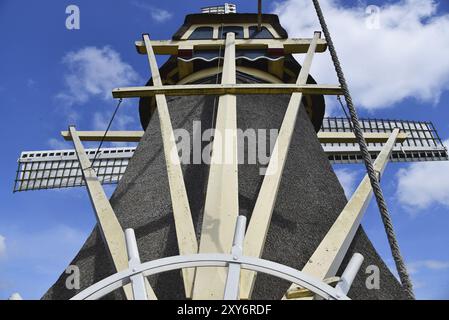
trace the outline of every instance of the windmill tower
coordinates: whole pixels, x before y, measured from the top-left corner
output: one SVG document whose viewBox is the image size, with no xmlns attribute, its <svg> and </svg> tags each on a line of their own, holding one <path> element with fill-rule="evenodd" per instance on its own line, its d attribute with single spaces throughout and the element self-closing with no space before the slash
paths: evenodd
<svg viewBox="0 0 449 320">
<path fill-rule="evenodd" d="M 344 95 L 342 85 L 319 85 L 309 73 L 314 55 L 326 52 L 329 44 L 319 31 L 302 39 L 290 39 L 274 14 L 237 14 L 229 6 L 221 8 L 202 8 L 203 13 L 189 15 L 171 40 L 154 40 L 146 33 L 135 43 L 138 53 L 148 58 L 151 76 L 146 86 L 114 89 L 112 93 L 116 99 L 140 98 L 139 111 L 143 131 L 78 131 L 74 125 L 61 133 L 64 138 L 73 142 L 75 150 L 61 150 L 22 152 L 14 191 L 86 186 L 98 224 L 70 265 L 79 267 L 81 288 L 73 291 L 65 286 L 67 274 L 63 273 L 43 299 L 97 299 L 103 297 L 121 299 L 305 299 L 318 295 L 327 299 L 406 299 L 404 290 L 377 253 L 359 223 L 373 194 L 369 177 L 365 177 L 349 202 L 332 169 L 331 163 L 359 163 L 363 161 L 353 123 L 346 118 L 324 118 L 325 108 L 324 95 Z M 382 174 L 388 161 L 425 161 L 448 160 L 448 154 L 431 123 L 390 120 L 366 119 L 359 122 L 378 176 Z M 139 141 L 138 147 L 84 149 L 82 141 Z M 376 266 L 380 271 L 382 285 L 377 291 L 366 288 L 364 274 L 367 266 Z M 252 140 L 239 134 L 250 129 L 278 130 L 273 149 L 267 147 L 270 137 L 265 136 Z M 251 149 L 271 154 L 267 163 L 238 161 L 241 154 L 251 154 Z M 109 183 L 119 183 L 111 199 L 107 199 L 101 185 Z M 155 59 L 160 54 L 171 56 L 160 68 Z M 293 58 L 292 54 L 304 54 L 302 66 Z M 191 141 L 179 154 L 181 142 Z"/>
</svg>

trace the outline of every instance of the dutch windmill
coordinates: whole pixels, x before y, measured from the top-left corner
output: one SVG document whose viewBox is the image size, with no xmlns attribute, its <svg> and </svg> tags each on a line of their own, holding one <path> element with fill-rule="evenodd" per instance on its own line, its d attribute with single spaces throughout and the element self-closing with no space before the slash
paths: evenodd
<svg viewBox="0 0 449 320">
<path fill-rule="evenodd" d="M 138 53 L 147 57 L 151 78 L 145 86 L 112 89 L 115 99 L 140 98 L 139 109 L 142 131 L 80 131 L 73 125 L 61 137 L 73 142 L 74 149 L 23 152 L 20 157 L 14 191 L 21 191 L 73 187 L 85 187 L 90 197 L 97 225 L 71 264 L 79 267 L 81 274 L 81 289 L 77 291 L 66 289 L 64 272 L 43 299 L 98 299 L 102 297 L 124 299 L 306 299 L 315 296 L 331 299 L 407 299 L 412 295 L 394 238 L 386 206 L 381 208 L 403 285 L 393 275 L 377 253 L 361 227 L 361 219 L 374 193 L 380 205 L 383 199 L 378 182 L 388 162 L 447 161 L 449 156 L 431 122 L 357 118 L 318 0 L 314 1 L 324 34 L 316 32 L 308 38 L 290 39 L 274 14 L 238 14 L 234 5 L 203 8 L 201 14 L 188 15 L 183 24 L 170 40 L 154 40 L 146 33 L 135 44 Z M 260 175 L 262 164 L 238 164 L 238 129 L 278 129 L 279 133 L 265 175 Z M 184 128 L 192 139 L 196 133 L 191 124 L 195 121 L 201 123 L 201 133 L 210 129 L 233 134 L 200 142 L 212 149 L 211 164 L 180 162 L 174 130 Z M 366 163 L 368 173 L 348 202 L 332 168 L 333 163 Z M 329 85 L 317 84 L 309 73 L 314 55 L 331 52 L 341 84 Z M 324 95 L 345 96 L 350 118 L 325 118 Z M 358 269 L 374 264 L 381 272 L 383 284 L 379 290 L 368 290 Z M 84 149 L 83 141 L 138 142 L 138 147 Z M 107 199 L 102 184 L 118 183 L 112 198 Z M 171 55 L 166 63 L 159 68 L 155 55 Z M 300 66 L 292 54 L 304 54 L 304 60 Z M 226 154 L 230 161 L 219 161 L 220 154 Z"/>
</svg>

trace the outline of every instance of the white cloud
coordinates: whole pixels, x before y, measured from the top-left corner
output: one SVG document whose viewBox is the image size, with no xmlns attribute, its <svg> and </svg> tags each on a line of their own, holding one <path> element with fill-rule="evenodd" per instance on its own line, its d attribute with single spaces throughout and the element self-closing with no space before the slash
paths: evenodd
<svg viewBox="0 0 449 320">
<path fill-rule="evenodd" d="M 6 240 L 4 236 L 0 235 L 0 258 L 1 258 L 5 255 L 6 251 L 6 244 L 5 240 Z"/>
<path fill-rule="evenodd" d="M 407 268 L 410 274 L 416 274 L 425 269 L 433 271 L 439 271 L 448 270 L 449 268 L 449 261 L 429 260 L 421 260 L 423 261 L 418 261 L 407 264 Z"/>
<path fill-rule="evenodd" d="M 335 172 L 345 192 L 346 197 L 349 199 L 355 191 L 357 182 L 358 172 L 353 170 L 345 169 L 336 169 Z"/>
<path fill-rule="evenodd" d="M 73 149 L 73 145 L 70 143 L 66 141 L 64 141 L 63 142 L 62 137 L 60 139 L 52 138 L 50 138 L 47 142 L 50 148 L 55 149 L 61 150 L 68 149 Z"/>
<path fill-rule="evenodd" d="M 57 96 L 65 105 L 69 106 L 86 103 L 90 98 L 95 97 L 101 98 L 105 100 L 112 98 L 111 92 L 113 88 L 135 84 L 140 81 L 140 77 L 132 67 L 121 59 L 120 53 L 108 46 L 102 48 L 92 47 L 86 47 L 76 51 L 69 52 L 63 59 L 63 63 L 67 66 L 68 70 L 64 78 L 66 87 L 66 91 L 58 94 Z"/>
<path fill-rule="evenodd" d="M 162 23 L 167 21 L 173 17 L 172 13 L 164 9 L 159 8 L 149 4 L 137 1 L 136 1 L 132 4 L 138 8 L 148 12 L 151 15 L 152 19 L 159 23 Z"/>
<path fill-rule="evenodd" d="M 133 124 L 135 124 L 135 118 L 125 113 L 126 112 L 123 107 L 121 111 L 119 111 L 112 124 L 110 130 L 133 130 Z M 104 131 L 107 127 L 110 120 L 110 114 L 106 114 L 101 112 L 96 112 L 93 117 L 92 121 L 93 129 L 95 130 Z M 128 147 L 135 146 L 135 143 L 119 142 L 113 142 L 109 144 L 113 147 Z"/>
<path fill-rule="evenodd" d="M 412 164 L 407 168 L 400 169 L 397 174 L 398 183 L 396 193 L 399 203 L 410 212 L 415 213 L 425 210 L 435 204 L 449 207 L 449 162 L 425 162 L 423 163 L 416 163 Z M 449 139 L 444 145 L 449 146 Z"/>
<path fill-rule="evenodd" d="M 130 125 L 134 123 L 135 119 L 131 116 L 119 111 L 112 124 L 111 130 L 125 130 L 130 129 Z M 111 115 L 100 112 L 96 112 L 93 117 L 93 129 L 95 130 L 104 131 L 107 127 L 109 123 Z"/>
<path fill-rule="evenodd" d="M 380 29 L 369 28 L 367 23 L 372 20 L 366 13 L 366 6 L 360 4 L 355 7 L 343 6 L 344 1 L 334 0 L 321 0 L 321 5 L 336 45 L 343 67 L 357 104 L 368 109 L 384 108 L 389 107 L 410 97 L 429 103 L 436 103 L 443 91 L 449 89 L 449 60 L 446 55 L 449 50 L 449 38 L 446 33 L 449 28 L 449 15 L 437 13 L 438 5 L 435 0 L 403 0 L 386 4 L 380 8 Z M 315 30 L 321 30 L 311 1 L 294 0 L 275 3 L 275 11 L 280 17 L 281 22 L 291 37 L 310 37 Z M 312 72 L 320 83 L 335 83 L 336 77 L 328 53 L 317 55 Z"/>
</svg>

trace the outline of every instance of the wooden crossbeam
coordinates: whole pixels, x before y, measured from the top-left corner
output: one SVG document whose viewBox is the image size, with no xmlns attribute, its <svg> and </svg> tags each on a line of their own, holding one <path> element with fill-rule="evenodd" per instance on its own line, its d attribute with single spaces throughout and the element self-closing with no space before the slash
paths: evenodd
<svg viewBox="0 0 449 320">
<path fill-rule="evenodd" d="M 366 175 L 355 192 L 330 229 L 304 267 L 302 271 L 319 279 L 323 279 L 335 276 L 349 248 L 360 225 L 365 212 L 369 204 L 373 194 L 372 187 L 368 175 Z M 380 177 L 383 173 L 390 157 L 400 130 L 396 128 L 390 135 L 389 139 L 378 156 L 374 164 L 374 168 Z M 290 288 L 285 295 L 284 299 L 292 298 L 291 291 L 296 292 L 296 285 L 292 284 Z"/>
<path fill-rule="evenodd" d="M 317 136 L 320 143 L 357 143 L 357 141 L 354 133 L 350 132 L 319 132 Z M 104 141 L 111 142 L 139 142 L 144 134 L 144 131 L 108 131 Z M 81 141 L 101 141 L 105 135 L 105 131 L 77 131 L 78 136 Z M 386 143 L 390 137 L 390 133 L 364 133 L 365 140 L 369 143 Z M 400 143 L 404 142 L 408 137 L 408 133 L 398 133 L 397 142 Z M 72 139 L 69 131 L 61 131 L 61 134 L 66 141 L 71 141 Z"/>
<path fill-rule="evenodd" d="M 155 96 L 162 137 L 165 159 L 167 170 L 174 219 L 179 251 L 180 255 L 196 254 L 198 251 L 198 245 L 185 185 L 179 157 L 168 107 L 165 95 L 161 94 Z M 163 87 L 156 59 L 149 36 L 145 33 L 143 37 L 152 76 L 154 85 L 156 87 L 162 88 Z M 191 297 L 195 272 L 194 268 L 182 269 L 185 293 L 187 298 Z"/>
<path fill-rule="evenodd" d="M 107 197 L 94 169 L 92 168 L 91 163 L 79 138 L 75 127 L 71 126 L 69 130 L 76 152 L 91 202 L 95 212 L 98 226 L 115 268 L 117 272 L 128 269 L 128 258 L 124 232 Z M 133 294 L 130 286 L 128 285 L 123 288 L 128 301 L 133 299 Z M 147 292 L 150 299 L 156 299 L 154 292 L 146 280 Z"/>
<path fill-rule="evenodd" d="M 286 54 L 293 54 L 306 53 L 313 39 L 236 39 L 235 44 L 236 50 L 241 49 L 258 49 L 279 48 L 283 48 Z M 174 40 L 166 40 L 152 41 L 153 50 L 155 54 L 164 55 L 177 55 L 180 47 L 184 50 L 193 49 L 199 50 L 204 49 L 218 49 L 225 46 L 225 39 L 209 39 L 207 40 L 182 40 L 178 41 Z M 144 41 L 137 41 L 134 43 L 139 54 L 146 54 L 147 52 Z M 316 52 L 325 52 L 327 49 L 327 42 L 323 39 L 319 39 L 316 48 Z"/>
<path fill-rule="evenodd" d="M 319 132 L 317 135 L 320 143 L 358 143 L 354 133 L 350 132 Z M 390 137 L 392 133 L 364 133 L 364 137 L 367 143 L 386 143 Z M 408 133 L 399 133 L 397 137 L 396 142 L 401 143 L 405 141 L 408 137 Z"/>
<path fill-rule="evenodd" d="M 249 224 L 245 238 L 244 245 L 244 255 L 256 257 L 261 257 L 262 255 L 275 204 L 289 149 L 295 127 L 297 117 L 303 96 L 303 93 L 293 93 L 286 111 L 268 168 L 260 189 Z M 304 85 L 308 78 L 312 62 L 321 33 L 316 32 L 309 48 L 297 80 L 297 85 Z M 256 272 L 246 270 L 242 272 L 241 281 L 241 299 L 250 299 L 256 278 Z"/>
<path fill-rule="evenodd" d="M 237 144 L 237 115 L 236 96 L 227 94 L 219 97 L 215 127 L 215 136 L 212 147 L 212 154 L 207 187 L 199 251 L 201 253 L 230 253 L 232 246 L 235 227 L 239 211 L 238 202 L 238 167 Z M 227 273 L 224 268 L 197 268 L 193 294 L 193 299 L 223 299 Z M 235 47 L 235 34 L 230 32 L 226 36 L 226 47 L 224 56 L 222 84 L 236 84 Z M 222 138 L 216 137 L 218 132 Z"/>
<path fill-rule="evenodd" d="M 154 96 L 158 94 L 164 94 L 168 96 L 212 95 L 220 95 L 231 94 L 235 95 L 264 94 L 270 95 L 277 94 L 283 94 L 302 93 L 308 95 L 342 95 L 342 90 L 339 85 L 297 84 L 196 84 L 192 85 L 169 85 L 162 87 L 149 86 L 131 87 L 117 88 L 112 91 L 113 98 L 125 98 L 148 97 Z"/>
<path fill-rule="evenodd" d="M 104 141 L 111 142 L 139 142 L 144 134 L 144 131 L 108 131 L 106 135 L 104 131 L 78 131 L 78 136 L 81 141 L 101 141 L 104 137 Z M 61 131 L 62 137 L 67 141 L 71 141 L 72 137 L 69 131 Z"/>
</svg>

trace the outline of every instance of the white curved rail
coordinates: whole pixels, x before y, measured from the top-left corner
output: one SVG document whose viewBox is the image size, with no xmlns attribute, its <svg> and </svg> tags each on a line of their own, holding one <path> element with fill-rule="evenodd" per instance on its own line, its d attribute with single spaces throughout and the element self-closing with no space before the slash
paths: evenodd
<svg viewBox="0 0 449 320">
<path fill-rule="evenodd" d="M 349 300 L 347 296 L 340 293 L 334 288 L 317 279 L 290 267 L 266 260 L 250 257 L 242 257 L 237 260 L 235 260 L 233 255 L 225 254 L 198 254 L 194 255 L 169 257 L 144 263 L 134 268 L 125 270 L 110 276 L 91 286 L 73 297 L 71 300 L 96 300 L 129 283 L 131 277 L 140 274 L 146 277 L 160 273 L 184 268 L 199 267 L 226 267 L 230 263 L 236 263 L 240 264 L 242 269 L 250 270 L 267 274 L 292 282 L 326 299 L 333 300 Z"/>
<path fill-rule="evenodd" d="M 327 300 L 349 300 L 347 293 L 364 257 L 358 255 L 352 260 L 344 274 L 344 286 L 339 285 L 335 289 L 322 281 L 306 273 L 278 263 L 254 257 L 242 256 L 242 248 L 246 225 L 246 217 L 239 216 L 237 221 L 231 254 L 218 254 L 210 253 L 173 256 L 142 263 L 140 261 L 136 239 L 132 229 L 127 229 L 125 233 L 129 259 L 129 268 L 108 277 L 87 288 L 70 299 L 73 300 L 97 300 L 126 285 L 131 283 L 135 300 L 147 300 L 146 288 L 142 284 L 145 277 L 161 273 L 185 268 L 208 267 L 228 267 L 228 272 L 224 295 L 225 300 L 239 300 L 240 274 L 242 269 L 263 273 L 294 283 Z"/>
</svg>

